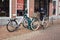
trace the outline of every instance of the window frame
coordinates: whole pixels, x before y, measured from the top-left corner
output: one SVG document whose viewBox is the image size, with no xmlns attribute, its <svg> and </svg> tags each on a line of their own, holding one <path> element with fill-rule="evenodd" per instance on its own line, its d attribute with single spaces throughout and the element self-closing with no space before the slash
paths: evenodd
<svg viewBox="0 0 60 40">
<path fill-rule="evenodd" d="M 11 9 L 12 5 L 11 7 L 12 3 L 12 0 L 9 0 L 9 17 L 0 17 L 0 19 L 7 19 L 11 18 L 11 14 L 12 12 L 11 11 L 12 7 Z"/>
<path fill-rule="evenodd" d="M 27 9 L 28 13 L 27 15 L 29 18 L 29 0 L 27 0 L 27 7 L 28 11 Z M 19 18 L 24 16 L 17 16 L 17 0 L 16 1 L 16 18 Z"/>
</svg>

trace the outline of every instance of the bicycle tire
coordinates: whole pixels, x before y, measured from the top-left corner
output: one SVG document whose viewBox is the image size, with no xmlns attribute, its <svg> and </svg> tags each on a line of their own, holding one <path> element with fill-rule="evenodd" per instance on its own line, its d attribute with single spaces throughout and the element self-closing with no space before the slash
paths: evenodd
<svg viewBox="0 0 60 40">
<path fill-rule="evenodd" d="M 12 20 L 10 20 L 7 25 L 6 27 L 9 32 L 13 32 L 17 30 L 18 26 L 18 23 L 16 21 Z M 10 27 L 14 28 L 15 29 L 10 29 Z M 13 22 L 14 22 L 14 23 L 13 24 Z"/>
<path fill-rule="evenodd" d="M 31 25 L 31 29 L 34 31 L 38 30 L 40 26 L 40 23 L 38 19 L 37 18 L 33 18 Z"/>
<path fill-rule="evenodd" d="M 24 28 L 27 28 L 28 26 L 28 22 L 24 17 L 23 23 L 22 23 Z"/>
</svg>

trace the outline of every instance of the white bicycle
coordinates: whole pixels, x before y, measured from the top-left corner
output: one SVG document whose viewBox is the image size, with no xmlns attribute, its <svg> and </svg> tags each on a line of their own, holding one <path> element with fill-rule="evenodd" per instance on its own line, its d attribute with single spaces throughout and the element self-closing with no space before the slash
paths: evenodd
<svg viewBox="0 0 60 40">
<path fill-rule="evenodd" d="M 33 30 L 37 30 L 41 27 L 43 27 L 43 29 L 47 28 L 49 25 L 49 18 L 47 17 L 45 16 L 47 15 L 43 15 L 43 20 L 41 22 L 40 18 L 34 18 L 34 19 L 31 24 L 32 31 Z"/>
</svg>

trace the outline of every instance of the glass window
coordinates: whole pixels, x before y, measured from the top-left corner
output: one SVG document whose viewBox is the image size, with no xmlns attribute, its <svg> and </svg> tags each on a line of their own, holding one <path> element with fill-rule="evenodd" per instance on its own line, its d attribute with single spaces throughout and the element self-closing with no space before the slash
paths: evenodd
<svg viewBox="0 0 60 40">
<path fill-rule="evenodd" d="M 27 0 L 17 0 L 17 16 L 23 16 L 23 12 L 25 9 L 26 7 L 27 9 Z M 19 1 L 20 1 L 20 2 L 19 3 Z"/>
<path fill-rule="evenodd" d="M 42 13 L 40 12 L 44 11 L 47 16 L 49 15 L 48 10 L 49 10 L 49 6 L 48 8 L 49 4 L 48 0 L 35 0 L 34 5 L 34 12 L 37 13 L 37 12 Z M 40 9 L 44 9 L 42 10 Z"/>
<path fill-rule="evenodd" d="M 25 8 L 27 8 L 27 0 L 24 1 Z"/>
<path fill-rule="evenodd" d="M 53 1 L 53 15 L 57 14 L 56 13 L 56 1 Z"/>
<path fill-rule="evenodd" d="M 9 0 L 0 0 L 0 17 L 9 17 Z"/>
</svg>

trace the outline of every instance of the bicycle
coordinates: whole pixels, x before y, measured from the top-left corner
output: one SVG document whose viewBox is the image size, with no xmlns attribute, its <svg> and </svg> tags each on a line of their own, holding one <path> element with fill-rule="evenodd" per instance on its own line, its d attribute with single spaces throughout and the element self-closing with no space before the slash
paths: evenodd
<svg viewBox="0 0 60 40">
<path fill-rule="evenodd" d="M 40 18 L 37 18 L 35 17 L 31 24 L 32 31 L 33 29 L 34 31 L 40 29 L 38 28 L 43 27 L 43 29 L 47 28 L 49 24 L 49 19 L 50 18 L 46 17 L 46 15 L 43 15 L 43 20 L 41 22 Z M 44 13 L 44 12 L 43 11 L 43 13 Z"/>
<path fill-rule="evenodd" d="M 28 28 L 31 29 L 31 23 L 33 19 L 32 18 L 30 18 L 27 16 L 27 10 L 23 11 L 23 14 L 24 14 L 22 19 L 20 19 L 20 22 L 15 21 L 17 20 L 17 18 L 13 18 L 9 20 L 9 21 L 6 27 L 9 32 L 13 32 L 17 30 L 22 22 L 22 24 L 25 28 Z M 11 28 L 8 27 L 11 27 Z M 12 28 L 12 29 L 11 29 Z"/>
</svg>

